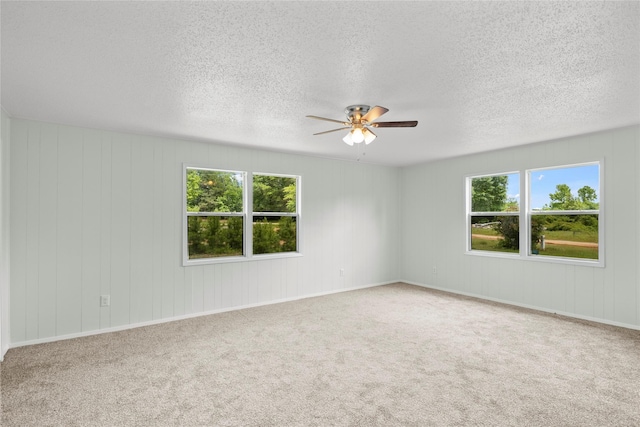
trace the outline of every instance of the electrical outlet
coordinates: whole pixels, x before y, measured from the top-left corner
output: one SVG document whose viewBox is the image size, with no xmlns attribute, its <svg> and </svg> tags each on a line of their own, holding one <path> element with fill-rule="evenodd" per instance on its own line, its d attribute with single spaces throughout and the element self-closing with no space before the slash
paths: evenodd
<svg viewBox="0 0 640 427">
<path fill-rule="evenodd" d="M 432 271 L 433 275 L 437 275 L 437 267 L 434 266 L 432 269 Z"/>
<path fill-rule="evenodd" d="M 110 295 L 101 295 L 100 298 L 100 305 L 101 307 L 105 307 L 110 306 Z"/>
<path fill-rule="evenodd" d="M 344 277 L 344 268 L 341 268 L 340 271 L 340 277 Z"/>
</svg>

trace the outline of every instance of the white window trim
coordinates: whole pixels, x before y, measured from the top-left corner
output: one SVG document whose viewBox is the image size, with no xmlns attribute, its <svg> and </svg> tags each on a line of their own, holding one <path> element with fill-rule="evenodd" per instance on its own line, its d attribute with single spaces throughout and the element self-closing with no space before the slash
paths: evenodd
<svg viewBox="0 0 640 427">
<path fill-rule="evenodd" d="M 471 227 L 471 217 L 476 216 L 520 216 L 520 227 L 522 222 L 521 214 L 522 210 L 522 197 L 520 197 L 519 208 L 518 212 L 496 212 L 492 211 L 486 212 L 471 212 L 471 180 L 474 178 L 480 178 L 518 174 L 521 176 L 521 171 L 515 171 L 503 172 L 475 175 L 477 174 L 465 176 L 466 224 L 466 254 L 502 258 L 520 258 L 520 253 L 493 251 L 472 250 L 471 247 L 472 232 Z M 520 177 L 520 186 L 522 190 L 522 180 Z M 520 240 L 522 240 L 521 232 L 520 234 Z M 521 190 L 520 194 L 523 194 Z"/>
<path fill-rule="evenodd" d="M 528 261 L 587 266 L 605 268 L 605 214 L 604 167 L 604 158 L 599 160 L 534 168 L 524 168 L 518 171 L 478 174 L 467 175 L 464 177 L 465 183 L 466 231 L 465 236 L 465 255 L 523 260 Z M 599 169 L 599 210 L 547 211 L 532 211 L 530 207 L 530 181 L 532 172 L 583 166 L 598 165 Z M 578 214 L 598 214 L 598 260 L 538 255 L 530 254 L 531 236 L 530 230 L 531 217 L 537 215 L 575 215 Z M 476 178 L 507 175 L 519 173 L 520 179 L 520 201 L 519 212 L 471 212 L 471 179 Z M 485 215 L 512 216 L 516 215 L 520 216 L 520 248 L 519 253 L 475 250 L 471 250 L 471 216 L 484 216 Z"/>
<path fill-rule="evenodd" d="M 301 215 L 301 175 L 295 175 L 259 172 L 251 172 L 251 188 L 253 188 L 253 176 L 256 175 L 292 178 L 296 179 L 296 213 L 286 212 L 251 212 L 251 228 L 252 226 L 254 216 L 290 216 L 296 218 L 296 252 L 288 252 L 261 254 L 253 254 L 252 230 L 251 229 L 250 243 L 251 253 L 250 257 L 259 259 L 296 257 L 301 256 L 301 235 L 300 231 Z M 249 205 L 246 205 L 253 207 L 253 199 Z M 253 195 L 253 191 L 251 191 L 251 198 Z"/>
<path fill-rule="evenodd" d="M 301 203 L 301 192 L 302 176 L 298 175 L 267 173 L 237 170 L 221 169 L 209 166 L 190 163 L 183 163 L 182 168 L 182 266 L 191 266 L 228 263 L 270 259 L 294 258 L 303 256 L 302 251 L 302 236 L 300 224 L 302 220 Z M 265 215 L 282 216 L 296 216 L 296 239 L 297 252 L 288 252 L 253 255 L 253 213 L 250 209 L 253 205 L 253 175 L 263 175 L 296 178 L 296 207 L 297 213 L 264 213 Z M 221 212 L 202 214 L 193 212 L 188 214 L 186 207 L 187 203 L 187 169 L 209 170 L 219 172 L 243 173 L 243 212 Z M 187 216 L 243 216 L 243 255 L 209 258 L 189 259 L 188 248 L 188 233 Z"/>
</svg>

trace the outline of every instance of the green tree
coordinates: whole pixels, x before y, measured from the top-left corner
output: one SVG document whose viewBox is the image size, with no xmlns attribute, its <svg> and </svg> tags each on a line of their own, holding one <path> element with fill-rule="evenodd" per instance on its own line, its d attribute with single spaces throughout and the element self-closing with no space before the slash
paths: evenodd
<svg viewBox="0 0 640 427">
<path fill-rule="evenodd" d="M 507 200 L 507 192 L 508 176 L 507 175 L 496 176 L 476 178 L 472 178 L 472 211 L 477 212 L 494 212 L 503 211 Z"/>
<path fill-rule="evenodd" d="M 199 191 L 192 191 L 192 199 L 191 204 L 200 212 L 242 212 L 242 192 L 243 182 L 241 177 L 238 173 L 196 169 L 188 172 L 198 176 L 191 178 L 194 182 L 198 181 Z"/>
<path fill-rule="evenodd" d="M 243 217 L 229 217 L 228 222 L 228 243 L 230 248 L 235 252 L 243 252 Z"/>
<path fill-rule="evenodd" d="M 572 195 L 570 187 L 566 184 L 557 184 L 556 187 L 556 192 L 549 194 L 550 200 L 550 204 L 544 208 L 547 208 L 553 210 L 575 210 L 579 209 L 579 200 Z"/>
<path fill-rule="evenodd" d="M 278 233 L 279 239 L 281 243 L 281 248 L 282 252 L 293 252 L 297 250 L 296 243 L 296 224 L 292 217 L 286 216 L 282 216 L 278 224 Z"/>
<path fill-rule="evenodd" d="M 584 186 L 577 191 L 579 200 L 582 206 L 582 209 L 590 210 L 594 210 L 599 208 L 599 203 L 596 202 L 597 199 L 597 195 L 595 190 L 589 186 Z"/>
<path fill-rule="evenodd" d="M 210 216 L 206 218 L 207 228 L 207 232 L 206 236 L 210 254 L 215 254 L 224 253 L 224 238 L 221 223 L 220 217 L 216 216 Z"/>
<path fill-rule="evenodd" d="M 201 196 L 202 191 L 200 187 L 201 181 L 201 177 L 197 170 L 187 170 L 187 186 L 186 190 L 187 200 L 187 211 L 192 212 L 198 212 L 199 210 L 198 201 Z"/>
<path fill-rule="evenodd" d="M 256 175 L 253 176 L 253 212 L 295 212 L 296 207 L 295 202 L 296 179 L 291 177 L 285 177 L 265 175 Z"/>
<path fill-rule="evenodd" d="M 261 221 L 253 223 L 253 250 L 254 254 L 260 254 L 280 252 L 279 238 L 274 228 L 273 224 L 269 223 L 266 218 Z"/>
<path fill-rule="evenodd" d="M 519 216 L 505 216 L 496 218 L 500 221 L 493 227 L 503 238 L 500 242 L 500 246 L 504 248 L 519 250 L 519 244 L 520 235 L 519 228 Z M 531 220 L 531 249 L 535 250 L 541 239 L 542 234 L 545 228 L 543 223 L 540 219 L 533 216 Z"/>
<path fill-rule="evenodd" d="M 189 240 L 188 245 L 189 255 L 194 256 L 206 253 L 206 247 L 200 226 L 200 222 L 198 217 L 193 217 L 188 217 L 188 234 Z"/>
<path fill-rule="evenodd" d="M 287 186 L 283 188 L 285 202 L 286 202 L 286 212 L 296 212 L 296 191 L 297 185 L 294 183 Z"/>
</svg>

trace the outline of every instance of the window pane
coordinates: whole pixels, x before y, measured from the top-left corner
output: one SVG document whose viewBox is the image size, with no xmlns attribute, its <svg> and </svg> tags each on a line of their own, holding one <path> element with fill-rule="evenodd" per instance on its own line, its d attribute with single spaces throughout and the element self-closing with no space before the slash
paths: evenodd
<svg viewBox="0 0 640 427">
<path fill-rule="evenodd" d="M 228 256 L 239 256 L 243 255 L 243 217 L 239 216 L 226 217 L 224 216 L 188 216 L 187 218 L 189 259 L 210 258 Z"/>
<path fill-rule="evenodd" d="M 296 213 L 296 183 L 297 181 L 295 177 L 287 177 L 264 175 L 256 175 L 253 176 L 253 212 L 271 212 Z"/>
<path fill-rule="evenodd" d="M 563 168 L 530 171 L 530 185 L 531 209 L 535 211 L 544 210 L 599 210 L 599 164 L 594 164 Z"/>
<path fill-rule="evenodd" d="M 477 250 L 519 253 L 519 218 L 517 215 L 509 216 L 475 216 L 471 217 L 471 250 Z"/>
<path fill-rule="evenodd" d="M 243 212 L 243 173 L 239 172 L 232 172 L 197 169 L 187 169 L 187 212 Z"/>
<path fill-rule="evenodd" d="M 471 178 L 471 212 L 515 212 L 519 211 L 520 199 L 520 182 L 518 173 L 501 175 Z"/>
<path fill-rule="evenodd" d="M 532 255 L 538 255 L 577 258 L 598 259 L 598 222 L 599 216 L 595 214 L 583 214 L 579 215 L 531 215 Z"/>
<path fill-rule="evenodd" d="M 253 254 L 264 254 L 284 252 L 297 252 L 297 218 L 290 216 L 254 216 L 253 223 Z"/>
</svg>

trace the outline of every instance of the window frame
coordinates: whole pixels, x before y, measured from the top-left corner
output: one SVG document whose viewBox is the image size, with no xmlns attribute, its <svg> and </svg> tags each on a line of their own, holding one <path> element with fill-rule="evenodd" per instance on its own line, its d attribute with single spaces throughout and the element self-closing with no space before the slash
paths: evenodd
<svg viewBox="0 0 640 427">
<path fill-rule="evenodd" d="M 521 196 L 517 212 L 501 211 L 490 211 L 486 212 L 478 211 L 472 211 L 472 180 L 475 178 L 482 178 L 498 176 L 504 176 L 518 174 L 519 177 L 520 189 L 522 189 L 522 175 L 521 171 L 511 171 L 509 172 L 502 172 L 478 175 L 470 175 L 465 178 L 466 188 L 466 237 L 467 241 L 466 248 L 466 252 L 474 255 L 478 252 L 481 252 L 483 256 L 504 257 L 512 258 L 519 257 L 519 253 L 503 251 L 485 251 L 476 249 L 472 249 L 472 231 L 471 218 L 481 216 L 517 216 L 519 219 L 519 229 L 522 230 L 522 222 L 521 213 L 523 209 Z M 519 233 L 519 246 L 522 247 L 522 233 Z"/>
<path fill-rule="evenodd" d="M 466 209 L 465 222 L 465 254 L 476 256 L 493 257 L 541 262 L 599 267 L 605 267 L 605 220 L 604 159 L 576 163 L 530 168 L 523 168 L 516 171 L 465 175 L 465 203 Z M 520 176 L 520 202 L 518 215 L 519 219 L 519 253 L 514 253 L 495 251 L 485 251 L 471 248 L 471 216 L 512 216 L 505 212 L 471 212 L 471 183 L 473 178 L 478 178 L 513 174 L 517 172 Z M 598 210 L 577 210 L 533 211 L 531 207 L 531 174 L 539 171 L 570 168 L 597 164 L 598 168 Z M 532 217 L 540 215 L 594 215 L 598 215 L 598 259 L 577 258 L 554 256 L 548 256 L 531 253 L 531 225 Z"/>
<path fill-rule="evenodd" d="M 247 245 L 246 238 L 248 230 L 247 217 L 246 213 L 247 209 L 248 196 L 247 191 L 247 184 L 248 173 L 245 171 L 220 169 L 204 166 L 196 166 L 183 164 L 183 178 L 182 189 L 183 193 L 182 210 L 182 221 L 183 227 L 182 248 L 183 266 L 192 265 L 198 265 L 214 263 L 231 262 L 243 260 L 247 259 Z M 228 173 L 241 174 L 243 178 L 242 196 L 243 212 L 188 212 L 187 207 L 187 175 L 189 170 L 203 170 L 207 171 Z M 243 244 L 242 255 L 189 259 L 188 237 L 188 217 L 213 217 L 215 216 L 224 217 L 243 217 Z"/>
<path fill-rule="evenodd" d="M 252 172 L 250 180 L 251 190 L 250 204 L 251 209 L 250 213 L 251 225 L 251 235 L 249 238 L 251 246 L 251 256 L 263 259 L 271 257 L 280 258 L 295 255 L 300 253 L 300 194 L 301 176 L 297 175 L 284 174 L 260 172 Z M 295 218 L 296 226 L 296 251 L 255 254 L 253 252 L 253 224 L 255 216 L 276 217 L 288 216 Z M 253 179 L 255 175 L 265 176 L 269 176 L 287 178 L 294 178 L 296 181 L 296 212 L 253 212 Z"/>
<path fill-rule="evenodd" d="M 603 182 L 604 172 L 604 159 L 599 160 L 577 163 L 526 169 L 525 173 L 526 189 L 526 212 L 525 225 L 526 229 L 525 238 L 526 258 L 535 261 L 560 263 L 562 264 L 585 265 L 599 267 L 605 267 L 605 256 L 604 245 L 605 241 L 604 226 L 604 187 Z M 591 165 L 598 165 L 598 210 L 566 210 L 534 211 L 531 206 L 531 195 L 530 186 L 532 173 L 547 170 L 566 169 L 574 167 L 588 166 Z M 543 255 L 537 254 L 531 254 L 531 234 L 530 229 L 533 216 L 550 215 L 594 215 L 598 215 L 598 259 L 575 258 Z"/>
<path fill-rule="evenodd" d="M 242 170 L 222 169 L 209 166 L 191 163 L 183 163 L 182 174 L 182 266 L 190 266 L 259 260 L 271 258 L 289 258 L 302 256 L 302 248 L 301 223 L 302 219 L 301 206 L 301 191 L 302 175 L 257 172 Z M 264 254 L 253 254 L 253 175 L 279 176 L 279 177 L 296 178 L 296 213 L 265 213 L 265 216 L 271 215 L 276 216 L 296 216 L 296 252 L 280 252 Z M 240 173 L 243 177 L 243 212 L 187 212 L 187 172 L 194 169 L 217 172 Z M 190 259 L 188 244 L 188 220 L 189 216 L 202 217 L 216 216 L 227 217 L 235 216 L 243 218 L 243 254 L 240 255 Z"/>
</svg>

